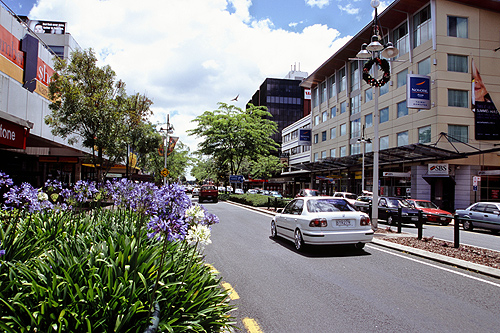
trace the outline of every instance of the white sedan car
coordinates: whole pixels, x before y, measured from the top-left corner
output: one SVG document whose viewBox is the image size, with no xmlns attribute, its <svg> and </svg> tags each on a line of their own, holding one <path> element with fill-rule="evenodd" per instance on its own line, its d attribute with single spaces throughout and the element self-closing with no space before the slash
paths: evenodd
<svg viewBox="0 0 500 333">
<path fill-rule="evenodd" d="M 365 213 L 356 210 L 343 199 L 332 197 L 321 196 L 323 197 L 303 197 L 294 199 L 279 213 L 271 220 L 271 236 L 274 238 L 280 236 L 293 241 L 297 250 L 302 250 L 306 244 L 317 245 L 354 244 L 356 248 L 362 249 L 366 243 L 371 242 L 374 234 L 369 216 Z"/>
</svg>

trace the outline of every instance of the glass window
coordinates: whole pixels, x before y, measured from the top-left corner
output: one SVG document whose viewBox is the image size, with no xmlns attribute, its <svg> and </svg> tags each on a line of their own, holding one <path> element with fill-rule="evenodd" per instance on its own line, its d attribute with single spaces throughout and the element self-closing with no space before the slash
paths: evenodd
<svg viewBox="0 0 500 333">
<path fill-rule="evenodd" d="M 328 118 L 328 114 L 326 111 L 322 113 L 322 122 L 326 122 Z"/>
<path fill-rule="evenodd" d="M 368 153 L 373 151 L 373 143 L 365 143 L 365 153 Z"/>
<path fill-rule="evenodd" d="M 361 120 L 359 117 L 358 119 L 351 121 L 351 138 L 356 138 L 361 137 Z"/>
<path fill-rule="evenodd" d="M 345 101 L 341 103 L 340 106 L 340 114 L 343 114 L 345 111 L 346 113 L 347 105 L 346 101 Z"/>
<path fill-rule="evenodd" d="M 430 143 L 431 141 L 431 127 L 430 125 L 428 126 L 422 127 L 418 129 L 418 142 L 421 143 Z"/>
<path fill-rule="evenodd" d="M 322 151 L 321 154 L 321 158 L 324 159 L 327 157 L 327 152 L 326 151 Z"/>
<path fill-rule="evenodd" d="M 351 115 L 354 114 L 361 112 L 361 105 L 360 96 L 362 95 L 357 95 L 351 98 Z"/>
<path fill-rule="evenodd" d="M 330 98 L 336 96 L 337 92 L 336 87 L 335 75 L 332 75 L 329 79 L 329 96 Z"/>
<path fill-rule="evenodd" d="M 381 96 L 389 92 L 389 84 L 386 84 L 382 86 L 379 89 L 379 96 Z"/>
<path fill-rule="evenodd" d="M 318 143 L 318 134 L 314 134 L 314 142 L 315 144 Z"/>
<path fill-rule="evenodd" d="M 365 128 L 368 128 L 373 126 L 373 115 L 371 114 L 365 116 Z"/>
<path fill-rule="evenodd" d="M 351 64 L 350 69 L 351 67 L 351 92 L 359 89 L 360 75 L 359 65 L 359 61 L 352 61 Z"/>
<path fill-rule="evenodd" d="M 428 58 L 418 63 L 418 73 L 421 75 L 429 75 L 431 71 L 431 65 L 430 58 Z"/>
<path fill-rule="evenodd" d="M 320 84 L 320 89 L 321 103 L 322 103 L 326 102 L 327 96 L 327 86 L 326 81 L 325 81 Z"/>
<path fill-rule="evenodd" d="M 409 38 L 407 22 L 406 21 L 393 31 L 393 40 L 395 41 L 394 45 L 399 51 L 398 57 L 409 52 Z"/>
<path fill-rule="evenodd" d="M 341 148 L 340 146 L 340 157 L 344 157 L 347 156 L 347 151 L 346 146 L 342 146 Z"/>
<path fill-rule="evenodd" d="M 456 142 L 460 141 L 461 142 L 468 143 L 468 126 L 464 125 L 448 125 L 448 134 L 452 142 Z"/>
<path fill-rule="evenodd" d="M 397 146 L 401 146 L 408 145 L 408 131 L 404 131 L 404 132 L 397 133 Z"/>
<path fill-rule="evenodd" d="M 314 153 L 313 158 L 314 158 L 313 161 L 316 162 L 320 159 L 319 158 L 318 153 Z"/>
<path fill-rule="evenodd" d="M 346 135 L 347 133 L 347 128 L 345 123 L 343 124 L 341 124 L 340 127 L 340 136 Z"/>
<path fill-rule="evenodd" d="M 319 115 L 316 115 L 314 118 L 314 124 L 315 126 L 319 125 Z"/>
<path fill-rule="evenodd" d="M 373 98 L 373 90 L 374 89 L 370 88 L 366 90 L 365 91 L 365 103 L 371 101 Z"/>
<path fill-rule="evenodd" d="M 322 134 L 322 141 L 326 141 L 327 139 L 327 131 L 323 131 Z"/>
<path fill-rule="evenodd" d="M 409 115 L 408 114 L 408 110 L 406 100 L 405 101 L 398 103 L 397 104 L 397 116 L 398 118 Z"/>
<path fill-rule="evenodd" d="M 389 107 L 380 110 L 380 123 L 383 123 L 388 121 L 389 119 Z"/>
<path fill-rule="evenodd" d="M 361 148 L 359 143 L 355 143 L 357 144 L 351 144 L 351 155 L 361 154 Z"/>
<path fill-rule="evenodd" d="M 432 32 L 431 17 L 430 6 L 427 6 L 415 15 L 414 15 L 413 19 L 414 41 L 414 48 L 424 43 L 432 38 Z"/>
<path fill-rule="evenodd" d="M 448 36 L 462 38 L 468 38 L 468 19 L 462 17 L 448 16 Z"/>
<path fill-rule="evenodd" d="M 448 106 L 461 107 L 467 108 L 469 106 L 468 101 L 468 91 L 460 90 L 448 89 Z"/>
<path fill-rule="evenodd" d="M 313 108 L 318 106 L 318 89 L 317 87 L 313 89 L 312 94 L 312 102 Z"/>
<path fill-rule="evenodd" d="M 380 137 L 379 143 L 380 150 L 387 149 L 389 148 L 389 137 L 387 136 L 382 136 L 384 137 Z"/>
<path fill-rule="evenodd" d="M 397 74 L 397 88 L 402 87 L 400 86 L 405 86 L 407 82 L 407 79 L 408 69 L 405 69 Z"/>
<path fill-rule="evenodd" d="M 346 90 L 346 71 L 345 66 L 338 71 L 339 75 L 339 77 L 338 92 L 340 92 Z"/>
<path fill-rule="evenodd" d="M 336 138 L 336 127 L 334 127 L 330 129 L 330 139 L 332 139 Z"/>
<path fill-rule="evenodd" d="M 458 55 L 448 54 L 447 58 L 448 60 L 448 71 L 457 72 L 467 73 L 468 71 L 468 57 L 463 55 Z"/>
<path fill-rule="evenodd" d="M 336 157 L 336 149 L 334 148 L 332 149 L 330 149 L 330 157 Z"/>
<path fill-rule="evenodd" d="M 331 108 L 330 117 L 333 118 L 336 116 L 336 112 L 337 110 L 336 106 L 335 106 Z"/>
</svg>

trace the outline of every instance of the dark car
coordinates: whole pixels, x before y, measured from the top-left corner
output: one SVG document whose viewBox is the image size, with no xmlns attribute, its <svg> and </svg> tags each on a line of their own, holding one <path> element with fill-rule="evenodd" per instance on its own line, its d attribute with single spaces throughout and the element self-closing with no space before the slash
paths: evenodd
<svg viewBox="0 0 500 333">
<path fill-rule="evenodd" d="M 370 196 L 359 196 L 354 203 L 354 207 L 359 211 L 369 213 L 370 205 L 372 201 L 372 197 Z"/>
<path fill-rule="evenodd" d="M 398 208 L 401 207 L 402 209 L 402 223 L 407 224 L 415 224 L 415 226 L 418 226 L 418 210 L 413 208 L 405 199 L 394 197 L 380 197 L 379 200 L 378 218 L 382 220 L 386 220 L 389 225 L 392 225 L 396 223 L 398 218 Z"/>
<path fill-rule="evenodd" d="M 301 189 L 297 195 L 295 196 L 298 197 L 303 197 L 316 196 L 320 196 L 319 191 L 314 189 Z"/>
<path fill-rule="evenodd" d="M 474 227 L 483 228 L 491 230 L 495 232 L 500 232 L 500 202 L 478 202 L 465 209 L 456 211 L 455 213 L 464 220 L 460 219 L 460 223 L 463 225 L 463 229 L 471 231 Z"/>
</svg>

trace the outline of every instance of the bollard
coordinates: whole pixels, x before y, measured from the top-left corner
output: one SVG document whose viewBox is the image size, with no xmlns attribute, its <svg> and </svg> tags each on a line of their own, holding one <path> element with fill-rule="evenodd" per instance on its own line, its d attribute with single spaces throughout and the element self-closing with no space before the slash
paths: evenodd
<svg viewBox="0 0 500 333">
<path fill-rule="evenodd" d="M 368 210 L 367 214 L 369 215 L 371 221 L 372 217 L 372 202 L 370 201 L 368 206 Z"/>
<path fill-rule="evenodd" d="M 421 240 L 423 235 L 423 214 L 421 210 L 419 210 L 418 213 L 418 224 L 417 222 L 418 230 L 418 239 Z"/>
<path fill-rule="evenodd" d="M 397 222 L 397 233 L 401 233 L 402 231 L 402 207 L 398 207 Z"/>
<path fill-rule="evenodd" d="M 274 199 L 274 210 L 277 211 L 278 205 L 278 201 L 276 197 Z"/>
<path fill-rule="evenodd" d="M 457 213 L 454 217 L 454 248 L 459 248 L 460 243 L 459 238 L 459 220 L 459 216 Z"/>
<path fill-rule="evenodd" d="M 271 206 L 270 203 L 270 199 L 268 196 L 267 200 L 268 198 L 267 203 L 267 208 L 269 211 Z"/>
</svg>

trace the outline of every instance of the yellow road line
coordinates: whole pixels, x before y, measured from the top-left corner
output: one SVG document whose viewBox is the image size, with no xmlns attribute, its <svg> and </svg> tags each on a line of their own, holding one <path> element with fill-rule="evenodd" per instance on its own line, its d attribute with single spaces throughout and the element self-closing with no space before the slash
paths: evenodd
<svg viewBox="0 0 500 333">
<path fill-rule="evenodd" d="M 211 273 L 216 274 L 216 275 L 220 273 L 219 272 L 216 268 L 211 265 L 207 263 L 205 263 L 205 267 L 206 266 L 210 269 Z"/>
<path fill-rule="evenodd" d="M 234 300 L 239 299 L 239 296 L 232 286 L 230 284 L 226 282 L 222 282 L 221 284 L 225 289 L 229 291 L 229 296 L 231 300 Z"/>
<path fill-rule="evenodd" d="M 257 320 L 255 320 L 251 318 L 243 318 L 242 321 L 244 325 L 248 332 L 253 333 L 263 333 L 256 321 Z"/>
</svg>

